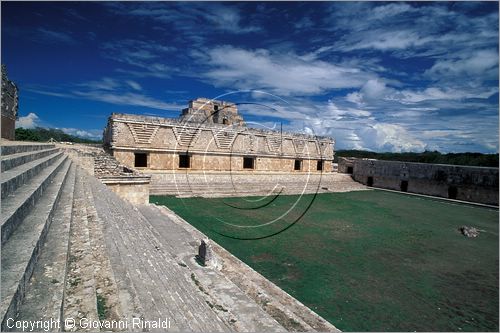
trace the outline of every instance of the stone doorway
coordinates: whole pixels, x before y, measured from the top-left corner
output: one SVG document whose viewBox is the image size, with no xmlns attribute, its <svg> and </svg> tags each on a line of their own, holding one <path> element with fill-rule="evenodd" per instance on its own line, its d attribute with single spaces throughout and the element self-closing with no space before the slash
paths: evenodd
<svg viewBox="0 0 500 333">
<path fill-rule="evenodd" d="M 456 199 L 457 197 L 457 193 L 458 191 L 456 186 L 449 186 L 448 189 L 448 198 L 451 199 Z"/>
<path fill-rule="evenodd" d="M 408 190 L 408 181 L 404 180 L 402 180 L 400 186 L 400 190 L 403 192 L 407 192 Z"/>
<path fill-rule="evenodd" d="M 367 179 L 367 186 L 371 186 L 369 187 L 373 186 L 373 177 L 369 176 Z"/>
<path fill-rule="evenodd" d="M 147 167 L 147 154 L 145 153 L 136 153 L 134 154 L 135 158 L 134 163 L 134 167 Z"/>
</svg>

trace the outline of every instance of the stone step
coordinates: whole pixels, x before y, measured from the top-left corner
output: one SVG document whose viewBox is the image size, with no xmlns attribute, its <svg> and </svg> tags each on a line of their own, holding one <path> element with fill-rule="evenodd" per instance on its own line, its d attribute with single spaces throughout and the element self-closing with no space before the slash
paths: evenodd
<svg viewBox="0 0 500 333">
<path fill-rule="evenodd" d="M 108 247 L 116 247 L 123 261 L 123 266 L 117 269 L 127 268 L 127 275 L 132 283 L 142 306 L 146 319 L 166 316 L 172 320 L 172 330 L 209 331 L 225 331 L 229 329 L 209 306 L 200 294 L 200 292 L 189 276 L 184 275 L 182 269 L 173 258 L 162 249 L 161 244 L 157 237 L 147 225 L 144 217 L 131 205 L 122 200 L 96 180 L 89 179 L 95 197 L 100 199 L 95 201 L 96 210 L 101 219 L 106 221 L 105 238 L 108 242 Z M 127 256 L 122 255 L 127 252 Z"/>
<path fill-rule="evenodd" d="M 89 181 L 84 181 L 83 184 L 86 201 L 85 203 L 87 212 L 91 242 L 94 260 L 94 269 L 96 281 L 97 292 L 106 308 L 105 319 L 110 321 L 115 320 L 130 321 L 134 318 L 139 318 L 143 317 L 142 307 L 137 299 L 134 297 L 137 293 L 130 282 L 124 269 L 124 265 L 115 246 L 109 249 L 106 245 L 106 241 L 104 232 L 105 226 L 108 222 L 100 219 L 95 208 L 95 201 Z M 113 270 L 113 263 L 115 263 L 115 270 Z M 126 288 L 131 287 L 131 290 Z"/>
<path fill-rule="evenodd" d="M 174 329 L 179 329 L 178 322 L 179 318 L 175 318 L 169 308 L 165 309 L 165 296 L 169 293 L 163 289 L 160 284 L 164 276 L 159 279 L 152 273 L 157 267 L 151 268 L 154 259 L 149 248 L 152 247 L 152 238 L 146 239 L 139 234 L 137 230 L 129 226 L 127 217 L 122 216 L 123 212 L 123 204 L 117 203 L 118 207 L 107 199 L 107 190 L 93 186 L 94 197 L 99 197 L 99 200 L 95 202 L 97 212 L 101 219 L 106 221 L 106 234 L 114 234 L 113 238 L 107 237 L 108 243 L 108 247 L 116 247 L 123 263 L 120 267 L 113 266 L 113 269 L 117 269 L 126 268 L 125 276 L 129 276 L 129 281 L 133 284 L 126 289 L 133 290 L 137 293 L 135 296 L 140 303 L 143 310 L 142 316 L 148 319 L 156 317 L 167 317 L 171 318 Z M 118 258 L 113 258 L 112 262 L 116 262 Z M 123 255 L 127 253 L 127 257 Z"/>
<path fill-rule="evenodd" d="M 31 152 L 40 150 L 44 150 L 48 149 L 55 148 L 55 144 L 43 144 L 45 143 L 38 144 L 34 143 L 26 144 L 5 144 L 5 142 L 3 142 L 1 148 L 1 154 L 2 156 L 21 153 L 27 152 Z"/>
<path fill-rule="evenodd" d="M 26 288 L 25 297 L 18 311 L 16 321 L 29 321 L 34 322 L 38 320 L 54 321 L 60 325 L 51 327 L 50 331 L 59 331 L 57 327 L 63 327 L 61 314 L 62 308 L 67 263 L 68 259 L 69 232 L 72 217 L 73 199 L 75 180 L 76 167 L 73 163 L 68 172 L 67 180 L 62 189 L 61 197 L 55 208 L 55 212 L 47 236 L 28 286 Z M 32 330 L 39 331 L 43 330 L 39 327 Z"/>
<path fill-rule="evenodd" d="M 145 216 L 148 223 L 159 233 L 163 246 L 168 246 L 171 253 L 175 253 L 179 257 L 177 260 L 186 264 L 195 275 L 200 285 L 213 299 L 212 303 L 220 309 L 223 308 L 228 315 L 228 321 L 234 323 L 235 327 L 240 331 L 264 332 L 279 331 L 286 331 L 283 327 L 257 304 L 244 293 L 233 283 L 217 270 L 212 268 L 202 267 L 196 263 L 192 259 L 197 250 L 197 246 L 200 240 L 193 237 L 188 231 L 172 221 L 155 206 L 149 205 L 143 205 L 138 207 L 141 213 Z"/>
<path fill-rule="evenodd" d="M 61 190 L 66 180 L 71 161 L 66 160 L 60 171 L 58 171 L 52 182 L 45 191 L 43 197 L 39 200 L 34 208 L 26 217 L 9 238 L 2 247 L 1 258 L 1 292 L 2 298 L 0 307 L 1 325 L 1 329 L 5 331 L 8 318 L 14 318 L 20 304 L 25 294 L 26 287 L 32 274 L 51 223 L 55 211 L 55 207 L 60 198 Z"/>
<path fill-rule="evenodd" d="M 86 198 L 83 185 L 83 169 L 77 168 L 75 181 L 72 214 L 72 220 L 69 235 L 69 250 L 62 311 L 62 318 L 74 318 L 74 326 L 66 326 L 62 329 L 65 331 L 93 331 L 93 327 L 82 327 L 80 319 L 85 318 L 90 321 L 94 321 L 99 319 L 97 305 L 96 283 L 94 273 L 94 260 L 92 252 L 86 205 Z"/>
<path fill-rule="evenodd" d="M 25 152 L 1 156 L 1 172 L 9 170 L 18 166 L 35 160 L 52 154 L 58 151 L 58 148 L 50 148 L 41 150 Z"/>
<path fill-rule="evenodd" d="M 54 177 L 63 165 L 68 156 L 64 155 L 59 157 L 53 164 L 42 170 L 27 183 L 18 188 L 13 196 L 11 195 L 2 200 L 1 213 L 1 242 L 2 246 L 22 220 L 29 214 L 45 192 L 46 188 L 50 185 Z"/>
<path fill-rule="evenodd" d="M 138 296 L 140 294 L 136 289 L 128 272 L 128 267 L 126 266 L 122 256 L 126 256 L 116 244 L 114 240 L 109 239 L 109 237 L 105 237 L 105 244 L 111 267 L 111 270 L 113 274 L 117 288 L 117 296 L 119 300 L 119 306 L 122 313 L 122 319 L 131 321 L 134 318 L 144 318 L 144 314 L 145 312 Z M 103 226 L 103 235 L 107 235 L 105 232 L 104 226 L 109 223 L 109 220 L 102 220 L 102 218 L 98 216 L 99 223 Z"/>
<path fill-rule="evenodd" d="M 9 195 L 13 194 L 15 190 L 21 186 L 26 183 L 32 178 L 38 174 L 45 168 L 49 166 L 55 162 L 63 153 L 61 152 L 57 152 L 48 156 L 23 164 L 2 173 L 1 190 L 1 200 L 5 199 Z"/>
<path fill-rule="evenodd" d="M 316 184 L 278 184 L 271 186 L 267 186 L 264 184 L 260 186 L 246 186 L 238 184 L 237 186 L 206 185 L 178 186 L 154 186 L 150 187 L 150 190 L 169 190 L 173 192 L 178 191 L 187 191 L 200 190 L 219 191 L 217 190 L 228 191 L 268 191 L 272 190 L 277 191 L 290 188 L 297 189 L 309 188 L 310 189 L 321 187 L 331 188 L 335 188 L 335 185 L 325 184 L 320 185 Z"/>
</svg>

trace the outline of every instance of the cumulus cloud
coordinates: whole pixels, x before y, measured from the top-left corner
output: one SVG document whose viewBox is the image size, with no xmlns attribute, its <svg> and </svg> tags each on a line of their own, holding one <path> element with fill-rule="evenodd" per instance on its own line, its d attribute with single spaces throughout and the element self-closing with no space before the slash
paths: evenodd
<svg viewBox="0 0 500 333">
<path fill-rule="evenodd" d="M 25 128 L 29 129 L 34 128 L 40 126 L 41 122 L 39 116 L 34 113 L 30 112 L 27 116 L 19 117 L 16 121 L 16 128 Z"/>
<path fill-rule="evenodd" d="M 375 123 L 372 127 L 364 128 L 357 132 L 363 143 L 368 149 L 380 151 L 406 152 L 411 151 L 422 151 L 426 149 L 426 144 L 412 135 L 403 127 L 398 125 L 381 123 Z"/>
</svg>

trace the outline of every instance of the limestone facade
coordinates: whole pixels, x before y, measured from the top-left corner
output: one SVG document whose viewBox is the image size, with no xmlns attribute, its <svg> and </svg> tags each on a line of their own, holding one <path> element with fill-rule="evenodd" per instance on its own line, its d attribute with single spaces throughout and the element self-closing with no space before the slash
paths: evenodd
<svg viewBox="0 0 500 333">
<path fill-rule="evenodd" d="M 104 145 L 120 163 L 141 170 L 179 170 L 188 171 L 192 170 L 221 171 L 277 171 L 302 173 L 307 172 L 331 172 L 334 152 L 334 140 L 328 137 L 321 137 L 308 135 L 251 128 L 245 126 L 242 118 L 238 113 L 236 105 L 226 102 L 198 99 L 190 102 L 189 108 L 184 109 L 179 119 L 152 117 L 114 113 L 109 117 L 107 126 L 104 132 Z"/>
<path fill-rule="evenodd" d="M 2 65 L 1 68 L 2 79 L 1 102 L 1 137 L 10 140 L 15 140 L 15 122 L 17 118 L 18 108 L 18 89 L 14 82 L 10 81 L 7 76 L 5 65 Z"/>
<path fill-rule="evenodd" d="M 371 159 L 339 158 L 339 172 L 351 173 L 354 180 L 366 185 L 375 187 L 447 198 L 492 205 L 498 206 L 499 200 L 499 168 L 461 166 L 453 165 L 402 162 L 396 161 L 387 161 Z"/>
</svg>

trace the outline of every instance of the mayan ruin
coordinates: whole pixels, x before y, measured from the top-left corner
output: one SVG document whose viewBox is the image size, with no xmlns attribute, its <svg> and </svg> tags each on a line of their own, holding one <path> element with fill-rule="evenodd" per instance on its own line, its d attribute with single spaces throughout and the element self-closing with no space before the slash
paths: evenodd
<svg viewBox="0 0 500 333">
<path fill-rule="evenodd" d="M 1 185 L 0 331 L 11 332 L 499 332 L 499 175 L 498 2 L 395 2 L 135 1 L 29 2 L 2 0 L 0 181 Z"/>
<path fill-rule="evenodd" d="M 183 110 L 179 119 L 158 118 L 119 114 L 114 114 L 109 118 L 105 133 L 104 143 L 118 161 L 126 165 L 146 170 L 180 170 L 184 169 L 212 171 L 242 171 L 247 170 L 266 171 L 331 172 L 332 166 L 334 143 L 333 139 L 325 137 L 318 137 L 251 128 L 246 127 L 235 105 L 225 102 L 197 99 L 189 102 L 189 108 Z"/>
<path fill-rule="evenodd" d="M 1 71 L 2 78 L 1 107 L 1 137 L 11 140 L 14 140 L 15 136 L 14 129 L 15 131 L 15 122 L 17 118 L 18 112 L 18 89 L 14 82 L 13 82 L 8 79 L 6 67 L 2 64 Z"/>
</svg>

